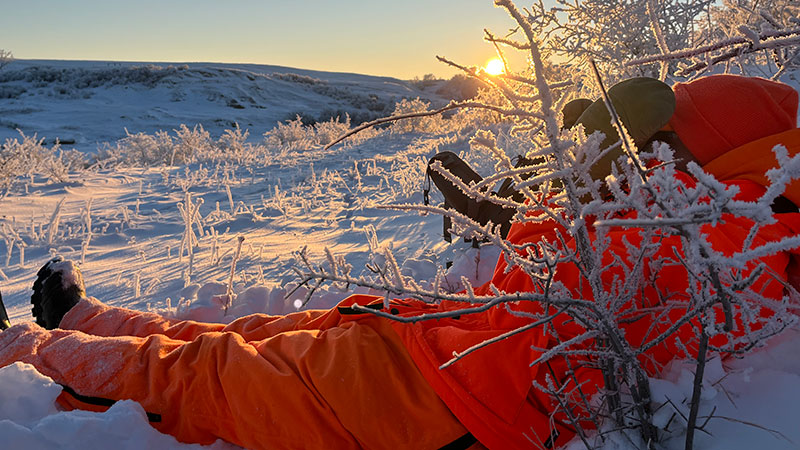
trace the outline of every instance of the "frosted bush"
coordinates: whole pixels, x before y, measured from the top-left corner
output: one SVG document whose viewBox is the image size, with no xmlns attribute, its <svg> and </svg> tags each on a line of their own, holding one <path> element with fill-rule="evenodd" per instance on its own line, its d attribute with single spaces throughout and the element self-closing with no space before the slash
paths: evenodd
<svg viewBox="0 0 800 450">
<path fill-rule="evenodd" d="M 542 51 L 564 59 L 569 64 L 583 65 L 593 58 L 606 73 L 613 73 L 615 77 L 643 76 L 658 76 L 658 65 L 643 66 L 632 69 L 624 68 L 623 63 L 634 58 L 659 53 L 659 45 L 652 30 L 652 26 L 647 10 L 648 0 L 560 0 L 555 6 L 547 7 L 541 2 L 535 3 L 530 18 L 533 22 L 535 32 L 552 37 L 544 41 Z M 684 48 L 691 41 L 691 34 L 699 17 L 706 9 L 708 2 L 701 0 L 667 0 L 654 2 L 666 43 L 672 49 Z"/>
<path fill-rule="evenodd" d="M 57 141 L 50 149 L 44 145 L 44 138 L 38 138 L 37 135 L 27 136 L 20 132 L 21 141 L 16 138 L 8 138 L 0 148 L 0 190 L 5 191 L 11 187 L 18 177 L 25 176 L 40 175 L 45 177 L 52 182 L 63 182 L 68 180 L 70 172 L 76 172 L 82 170 L 85 164 L 84 156 L 79 152 L 74 150 L 63 150 Z"/>
<path fill-rule="evenodd" d="M 99 148 L 98 159 L 107 165 L 138 166 L 147 166 L 164 165 L 168 163 L 173 152 L 174 143 L 172 138 L 166 131 L 159 131 L 152 135 L 140 132 L 132 134 L 126 130 L 126 137 L 116 142 L 113 146 L 107 143 Z"/>
<path fill-rule="evenodd" d="M 192 129 L 183 124 L 175 131 L 175 137 L 171 136 L 165 131 L 159 131 L 152 135 L 141 132 L 132 134 L 126 130 L 127 136 L 112 145 L 107 143 L 102 145 L 97 156 L 98 164 L 105 166 L 139 166 L 143 167 L 190 164 L 198 161 L 219 159 L 220 147 L 227 149 L 243 138 L 237 135 L 242 131 L 228 130 L 220 139 L 220 143 L 215 143 L 211 138 L 209 133 L 200 125 L 195 125 Z"/>
<path fill-rule="evenodd" d="M 249 130 L 243 130 L 237 125 L 233 130 L 227 129 L 218 140 L 217 146 L 220 152 L 220 157 L 228 160 L 232 159 L 237 162 L 242 163 L 246 159 L 248 154 L 253 152 L 253 145 L 246 142 L 249 135 Z"/>
<path fill-rule="evenodd" d="M 313 142 L 313 130 L 309 137 L 309 130 L 303 125 L 301 116 L 297 116 L 294 120 L 290 120 L 285 123 L 278 123 L 276 127 L 268 131 L 264 135 L 264 141 L 267 145 L 276 147 L 287 146 L 297 147 L 302 146 L 310 146 Z"/>
<path fill-rule="evenodd" d="M 458 101 L 471 99 L 478 95 L 478 91 L 483 85 L 481 82 L 473 78 L 468 77 L 462 74 L 457 74 L 447 81 L 443 83 L 436 91 L 437 95 L 441 96 L 448 99 Z"/>
<path fill-rule="evenodd" d="M 60 68 L 44 66 L 34 66 L 19 70 L 12 70 L 4 71 L 0 77 L 0 83 L 4 83 L 22 81 L 38 87 L 48 87 L 53 88 L 55 93 L 69 93 L 77 90 L 105 86 L 141 84 L 151 87 L 156 85 L 166 78 L 182 71 L 188 70 L 188 66 L 167 66 L 148 65 L 144 66 L 121 67 L 106 69 Z"/>
<path fill-rule="evenodd" d="M 472 132 L 477 129 L 506 121 L 502 116 L 494 112 L 485 109 L 469 108 L 457 110 L 455 114 L 451 117 L 449 127 L 455 127 L 459 129 L 469 128 Z M 505 102 L 497 91 L 489 89 L 479 89 L 477 94 L 472 100 L 476 102 L 491 105 L 501 105 Z"/>
<path fill-rule="evenodd" d="M 718 3 L 701 0 L 558 0 L 554 6 L 547 6 L 542 2 L 535 2 L 528 16 L 535 35 L 543 36 L 542 53 L 556 57 L 566 63 L 558 66 L 568 72 L 594 59 L 610 83 L 633 76 L 648 76 L 661 78 L 693 76 L 706 70 L 711 65 L 725 62 L 724 71 L 769 77 L 780 76 L 788 67 L 797 67 L 798 51 L 792 38 L 799 36 L 797 16 L 800 8 L 795 0 L 724 0 Z M 670 54 L 669 58 L 651 58 L 661 54 Z"/>
<path fill-rule="evenodd" d="M 290 120 L 284 123 L 279 123 L 274 129 L 267 131 L 264 135 L 264 142 L 267 147 L 295 150 L 323 146 L 329 143 L 342 134 L 349 131 L 351 121 L 349 115 L 345 115 L 345 121 L 341 122 L 339 117 L 324 122 L 320 122 L 313 125 L 307 125 L 303 124 L 303 119 L 298 115 L 294 120 Z"/>
<path fill-rule="evenodd" d="M 326 122 L 321 122 L 314 125 L 315 141 L 317 145 L 326 145 L 341 135 L 350 130 L 351 126 L 350 115 L 345 115 L 345 122 L 340 122 L 338 116 L 335 120 L 333 119 Z"/>
<path fill-rule="evenodd" d="M 800 4 L 793 0 L 724 0 L 719 4 L 712 5 L 709 12 L 711 20 L 700 24 L 702 28 L 697 34 L 705 41 L 717 41 L 739 37 L 748 29 L 752 33 L 784 33 L 798 26 L 797 17 L 800 12 Z M 798 48 L 784 48 L 779 50 L 754 52 L 739 60 L 736 65 L 740 72 L 753 76 L 772 77 L 783 68 L 797 68 L 800 61 Z"/>
<path fill-rule="evenodd" d="M 0 70 L 1 70 L 6 66 L 12 62 L 14 60 L 12 52 L 8 51 L 4 49 L 0 49 Z"/>
<path fill-rule="evenodd" d="M 273 78 L 290 82 L 309 85 L 323 84 L 323 81 L 309 76 L 301 75 L 294 73 L 274 73 L 270 75 Z"/>
<path fill-rule="evenodd" d="M 429 116 L 427 117 L 420 117 L 402 120 L 392 123 L 391 128 L 392 133 L 401 133 L 418 132 L 433 133 L 441 130 L 441 123 L 442 119 L 438 116 Z M 413 99 L 403 99 L 396 104 L 392 116 L 429 111 L 430 103 L 417 98 Z"/>
<path fill-rule="evenodd" d="M 209 151 L 213 151 L 213 144 L 209 133 L 199 124 L 190 129 L 183 123 L 176 132 L 176 144 L 170 159 L 170 165 L 183 164 L 194 162 L 197 156 Z"/>
</svg>

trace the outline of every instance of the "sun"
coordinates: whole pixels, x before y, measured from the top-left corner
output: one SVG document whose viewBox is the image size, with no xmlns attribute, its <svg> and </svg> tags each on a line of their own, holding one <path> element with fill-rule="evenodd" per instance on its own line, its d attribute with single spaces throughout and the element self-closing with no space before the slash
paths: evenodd
<svg viewBox="0 0 800 450">
<path fill-rule="evenodd" d="M 487 74 L 496 76 L 505 73 L 504 63 L 501 59 L 497 58 L 493 58 L 486 63 L 484 70 Z"/>
</svg>

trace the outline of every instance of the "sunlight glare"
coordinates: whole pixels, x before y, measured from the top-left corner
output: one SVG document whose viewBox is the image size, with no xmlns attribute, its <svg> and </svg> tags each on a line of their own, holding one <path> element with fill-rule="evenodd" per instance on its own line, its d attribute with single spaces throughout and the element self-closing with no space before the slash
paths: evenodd
<svg viewBox="0 0 800 450">
<path fill-rule="evenodd" d="M 501 59 L 497 58 L 493 58 L 487 62 L 486 67 L 485 65 L 484 71 L 490 75 L 495 75 L 493 76 L 499 75 L 504 73 L 505 71 L 504 65 Z"/>
</svg>

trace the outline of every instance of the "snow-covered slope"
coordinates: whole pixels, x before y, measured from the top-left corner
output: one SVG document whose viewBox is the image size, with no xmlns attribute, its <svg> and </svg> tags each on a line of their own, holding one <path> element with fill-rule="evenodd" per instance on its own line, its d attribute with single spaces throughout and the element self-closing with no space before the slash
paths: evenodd
<svg viewBox="0 0 800 450">
<path fill-rule="evenodd" d="M 99 143 L 115 141 L 125 136 L 125 129 L 132 133 L 175 129 L 181 124 L 192 126 L 199 124 L 216 136 L 237 123 L 242 129 L 250 129 L 255 139 L 278 122 L 302 116 L 305 123 L 350 114 L 355 123 L 390 114 L 399 99 L 428 96 L 406 82 L 392 78 L 342 73 L 332 73 L 263 65 L 199 63 L 161 64 L 105 62 L 17 60 L 0 72 L 0 141 L 18 136 L 17 128 L 27 134 L 37 133 L 51 142 L 58 139 L 84 151 L 94 151 Z"/>
</svg>

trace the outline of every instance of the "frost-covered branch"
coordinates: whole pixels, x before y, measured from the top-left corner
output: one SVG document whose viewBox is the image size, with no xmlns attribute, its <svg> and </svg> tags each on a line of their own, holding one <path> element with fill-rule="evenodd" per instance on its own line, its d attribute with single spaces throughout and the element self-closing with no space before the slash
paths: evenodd
<svg viewBox="0 0 800 450">
<path fill-rule="evenodd" d="M 364 123 L 343 134 L 324 146 L 323 151 L 358 133 L 370 128 L 387 123 L 395 122 L 400 120 L 438 115 L 451 110 L 467 108 L 485 109 L 506 116 L 519 116 L 533 118 L 540 118 L 538 114 L 518 109 L 507 109 L 479 102 L 467 101 L 462 102 L 451 102 L 447 105 L 441 108 L 431 111 L 417 112 L 387 117 Z"/>
<path fill-rule="evenodd" d="M 1 70 L 8 65 L 14 61 L 14 58 L 12 52 L 7 50 L 1 49 L 0 50 L 0 70 Z"/>
</svg>

